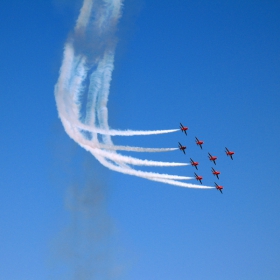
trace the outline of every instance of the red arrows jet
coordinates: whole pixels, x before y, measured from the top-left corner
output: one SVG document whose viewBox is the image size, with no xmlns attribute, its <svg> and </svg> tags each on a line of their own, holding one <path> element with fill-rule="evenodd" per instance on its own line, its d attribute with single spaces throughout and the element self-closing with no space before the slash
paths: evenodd
<svg viewBox="0 0 280 280">
<path fill-rule="evenodd" d="M 203 178 L 203 177 L 198 175 L 194 172 L 196 179 L 196 180 L 200 181 L 200 182 L 202 185 L 202 181 L 201 181 Z"/>
<path fill-rule="evenodd" d="M 216 189 L 220 191 L 222 193 L 223 186 L 219 185 L 216 183 L 215 182 L 216 188 Z"/>
<path fill-rule="evenodd" d="M 225 147 L 226 151 L 225 151 L 228 157 L 229 156 L 230 156 L 232 160 L 233 160 L 233 159 L 232 155 L 236 152 L 230 151 Z"/>
<path fill-rule="evenodd" d="M 216 156 L 212 156 L 209 152 L 208 154 L 209 156 L 209 160 L 214 162 L 214 163 L 216 166 L 216 162 L 215 162 L 217 159 L 217 157 Z"/>
<path fill-rule="evenodd" d="M 179 149 L 183 151 L 184 155 L 185 154 L 185 150 L 187 147 L 180 144 L 182 143 L 178 142 L 179 146 Z"/>
<path fill-rule="evenodd" d="M 200 146 L 201 150 L 202 148 L 203 143 L 204 145 L 204 141 L 200 140 L 196 137 L 195 136 L 196 140 L 196 144 Z"/>
<path fill-rule="evenodd" d="M 213 167 L 212 169 L 212 174 L 215 175 L 219 180 L 219 177 L 220 171 L 216 171 Z"/>
<path fill-rule="evenodd" d="M 191 165 L 193 166 L 198 170 L 197 166 L 199 165 L 199 162 L 196 162 L 194 161 L 190 158 Z"/>
<path fill-rule="evenodd" d="M 185 127 L 181 124 L 183 123 L 180 123 L 180 127 L 181 131 L 185 133 L 187 136 L 187 132 L 186 132 L 188 129 L 188 127 Z"/>
</svg>

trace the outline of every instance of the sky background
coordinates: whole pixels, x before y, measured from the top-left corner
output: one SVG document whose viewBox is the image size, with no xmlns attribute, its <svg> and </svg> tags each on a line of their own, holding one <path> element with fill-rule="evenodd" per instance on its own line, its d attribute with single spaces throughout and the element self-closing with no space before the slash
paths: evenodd
<svg viewBox="0 0 280 280">
<path fill-rule="evenodd" d="M 280 206 L 279 202 L 280 130 L 279 106 L 280 76 L 280 1 L 265 1 L 160 1 L 128 0 L 124 2 L 123 16 L 119 24 L 116 57 L 108 106 L 110 127 L 116 129 L 150 130 L 178 128 L 180 122 L 189 127 L 188 137 L 180 132 L 164 135 L 125 137 L 113 137 L 114 144 L 148 147 L 176 147 L 179 141 L 188 147 L 186 156 L 179 151 L 159 154 L 144 153 L 134 155 L 142 159 L 188 162 L 190 157 L 201 162 L 197 173 L 204 176 L 203 184 L 213 186 L 215 181 L 225 186 L 223 196 L 216 190 L 201 190 L 180 188 L 118 173 L 106 169 L 67 136 L 58 118 L 54 97 L 54 88 L 61 64 L 64 42 L 74 26 L 82 2 L 61 0 L 3 0 L 0 6 L 1 111 L 1 151 L 0 164 L 1 184 L 0 207 L 0 278 L 9 280 L 54 279 L 162 279 L 280 279 Z M 192 176 L 195 169 L 191 166 L 166 168 L 140 168 L 145 170 Z M 221 173 L 219 182 L 211 173 L 212 165 L 207 158 L 207 151 L 218 156 L 217 168 Z M 224 152 L 224 146 L 235 151 L 234 160 L 227 158 Z M 195 145 L 194 136 L 206 141 L 202 151 Z"/>
</svg>

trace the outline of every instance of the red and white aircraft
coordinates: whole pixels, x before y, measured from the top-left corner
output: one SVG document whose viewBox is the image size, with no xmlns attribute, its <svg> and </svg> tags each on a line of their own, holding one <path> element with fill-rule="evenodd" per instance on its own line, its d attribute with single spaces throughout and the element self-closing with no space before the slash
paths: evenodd
<svg viewBox="0 0 280 280">
<path fill-rule="evenodd" d="M 232 154 L 233 156 L 234 152 L 233 151 L 229 151 L 225 146 L 226 151 L 225 151 L 228 157 L 229 156 L 230 156 L 232 160 L 233 160 Z"/>
<path fill-rule="evenodd" d="M 203 178 L 203 177 L 198 175 L 194 172 L 196 179 L 196 180 L 200 181 L 200 182 L 202 185 L 202 181 L 201 181 Z"/>
<path fill-rule="evenodd" d="M 204 141 L 200 140 L 196 137 L 195 136 L 196 140 L 196 144 L 200 146 L 201 150 L 202 148 L 203 143 L 204 145 Z"/>
<path fill-rule="evenodd" d="M 220 171 L 216 171 L 213 167 L 212 169 L 212 174 L 215 175 L 219 180 L 219 177 Z"/>
<path fill-rule="evenodd" d="M 183 126 L 181 122 L 180 125 L 180 127 L 181 131 L 185 133 L 187 136 L 187 132 L 186 132 L 188 129 L 188 127 Z"/>
<path fill-rule="evenodd" d="M 192 166 L 193 166 L 198 170 L 197 166 L 199 165 L 199 162 L 197 162 L 193 161 L 190 157 L 190 162 Z"/>
<path fill-rule="evenodd" d="M 178 142 L 179 146 L 179 149 L 183 151 L 184 155 L 185 154 L 185 150 L 187 147 L 180 144 L 182 143 Z"/>
<path fill-rule="evenodd" d="M 223 186 L 219 185 L 216 183 L 215 182 L 216 188 L 216 189 L 220 191 L 222 193 Z"/>
<path fill-rule="evenodd" d="M 208 156 L 210 161 L 213 161 L 216 166 L 216 162 L 214 162 L 218 159 L 217 158 L 216 156 L 212 156 L 209 152 L 208 155 L 210 156 Z"/>
</svg>

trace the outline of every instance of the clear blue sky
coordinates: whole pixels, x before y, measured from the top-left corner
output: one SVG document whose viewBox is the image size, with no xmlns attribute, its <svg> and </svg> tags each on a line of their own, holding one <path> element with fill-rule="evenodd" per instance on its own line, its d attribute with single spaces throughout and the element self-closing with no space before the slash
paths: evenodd
<svg viewBox="0 0 280 280">
<path fill-rule="evenodd" d="M 178 151 L 161 154 L 136 154 L 142 158 L 171 161 L 188 161 L 190 156 L 201 162 L 200 175 L 204 176 L 203 184 L 213 185 L 216 180 L 210 171 L 212 165 L 207 158 L 208 151 L 218 156 L 217 168 L 222 173 L 219 182 L 225 187 L 223 196 L 215 190 L 198 190 L 179 188 L 113 172 L 100 165 L 91 155 L 84 151 L 66 135 L 58 118 L 53 92 L 61 63 L 64 42 L 74 26 L 82 1 L 66 0 L 39 1 L 5 0 L 1 5 L 0 47 L 1 69 L 1 136 L 0 255 L 0 278 L 5 280 L 58 279 L 158 279 L 162 280 L 177 279 L 280 279 L 280 206 L 279 201 L 280 189 L 278 171 L 280 164 L 279 156 L 280 128 L 279 108 L 280 102 L 280 1 L 162 1 L 126 0 L 118 32 L 119 41 L 108 106 L 109 112 L 109 123 L 112 128 L 142 130 L 177 128 L 180 122 L 189 127 L 188 137 L 179 132 L 167 135 L 112 138 L 115 144 L 149 147 L 176 147 L 178 141 L 188 146 L 187 156 Z M 193 177 L 194 168 L 188 167 L 142 169 Z M 196 146 L 194 140 L 195 135 L 206 142 L 203 152 Z M 236 152 L 233 161 L 226 157 L 224 151 L 225 145 Z"/>
</svg>

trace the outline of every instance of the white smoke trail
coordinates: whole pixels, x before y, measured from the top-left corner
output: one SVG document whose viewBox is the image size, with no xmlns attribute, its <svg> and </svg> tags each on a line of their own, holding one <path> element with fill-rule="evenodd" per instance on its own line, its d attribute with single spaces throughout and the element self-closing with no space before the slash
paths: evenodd
<svg viewBox="0 0 280 280">
<path fill-rule="evenodd" d="M 184 183 L 173 180 L 163 179 L 157 178 L 153 178 L 149 180 L 151 180 L 161 182 L 163 183 L 172 185 L 180 187 L 190 188 L 201 189 L 214 189 L 215 187 L 208 186 L 202 185 L 198 185 L 194 184 Z"/>
<path fill-rule="evenodd" d="M 109 145 L 99 144 L 99 146 L 98 147 L 103 149 L 110 150 L 121 150 L 126 151 L 143 152 L 163 152 L 168 152 L 178 150 L 178 148 L 145 148 L 141 147 L 123 146 Z"/>
<path fill-rule="evenodd" d="M 184 166 L 191 165 L 188 163 L 166 162 L 137 159 L 134 157 L 125 156 L 120 154 L 115 153 L 111 151 L 107 151 L 105 150 L 99 149 L 99 143 L 95 143 L 91 142 L 90 141 L 85 139 L 75 131 L 73 132 L 73 128 L 71 131 L 71 138 L 76 142 L 80 144 L 83 148 L 92 153 L 95 155 L 98 155 L 104 158 L 107 158 L 114 161 L 115 162 L 122 163 L 126 163 L 131 165 L 150 166 L 166 167 L 179 166 Z M 65 128 L 66 131 L 70 131 L 69 125 L 66 121 L 64 124 Z"/>
<path fill-rule="evenodd" d="M 93 127 L 95 124 L 96 100 L 101 87 L 102 82 L 100 77 L 102 74 L 102 70 L 99 63 L 96 71 L 91 75 L 89 91 L 89 97 L 95 100 L 90 100 L 89 104 L 87 104 L 87 116 L 86 121 L 89 125 L 81 123 L 79 119 L 79 97 L 81 93 L 83 81 L 86 79 L 86 57 L 75 57 L 73 46 L 70 42 L 65 43 L 64 57 L 60 72 L 60 76 L 55 90 L 56 92 L 56 99 L 63 98 L 63 100 L 57 101 L 58 110 L 60 117 L 64 116 L 67 119 L 71 120 L 72 125 L 76 126 L 82 130 L 103 135 L 118 136 L 142 136 L 163 134 L 176 132 L 181 129 L 156 130 L 148 131 L 120 130 L 108 129 L 110 128 L 104 129 Z"/>
<path fill-rule="evenodd" d="M 121 0 L 100 0 L 96 2 L 92 0 L 85 0 L 76 23 L 74 35 L 66 42 L 64 52 L 64 57 L 60 71 L 60 75 L 57 83 L 55 87 L 55 95 L 59 116 L 68 135 L 81 146 L 93 154 L 100 163 L 112 170 L 119 172 L 181 187 L 196 188 L 200 189 L 213 187 L 189 184 L 177 181 L 175 180 L 184 180 L 195 179 L 192 177 L 164 174 L 136 170 L 130 167 L 130 165 L 152 166 L 179 166 L 190 165 L 186 163 L 164 162 L 138 159 L 134 157 L 125 156 L 117 153 L 116 150 L 121 150 L 139 152 L 164 152 L 176 150 L 178 148 L 149 148 L 122 146 L 115 146 L 110 136 L 125 136 L 148 135 L 168 133 L 179 131 L 179 129 L 144 131 L 139 131 L 127 130 L 123 131 L 110 129 L 108 123 L 108 111 L 107 106 L 111 79 L 114 66 L 114 53 L 116 42 L 114 37 L 114 33 L 118 19 L 120 18 L 122 2 Z M 101 135 L 101 142 L 97 134 Z"/>
<path fill-rule="evenodd" d="M 85 28 L 88 24 L 90 18 L 92 6 L 93 4 L 92 0 L 84 0 L 84 2 L 79 15 L 76 23 L 75 30 L 76 31 L 81 28 Z"/>
<path fill-rule="evenodd" d="M 179 131 L 181 129 L 177 129 L 159 130 L 144 131 L 124 130 L 116 130 L 112 129 L 104 130 L 104 129 L 88 127 L 88 126 L 81 124 L 77 124 L 77 128 L 78 127 L 84 130 L 100 134 L 114 136 L 140 136 L 155 135 L 171 133 Z"/>
<path fill-rule="evenodd" d="M 104 159 L 104 158 L 98 156 L 98 155 L 94 155 L 100 163 L 112 170 L 122 173 L 144 178 L 151 180 L 160 182 L 164 183 L 181 187 L 191 188 L 204 189 L 212 189 L 215 187 L 208 186 L 191 184 L 175 181 L 176 180 L 183 179 L 183 177 L 174 175 L 162 174 L 149 172 L 137 171 L 139 170 L 121 168 L 112 164 Z M 190 179 L 195 179 L 192 177 L 184 177 Z"/>
<path fill-rule="evenodd" d="M 62 116 L 61 120 L 65 129 L 67 133 L 71 138 L 85 149 L 95 155 L 98 155 L 102 157 L 111 159 L 115 162 L 122 163 L 126 163 L 131 165 L 150 166 L 168 167 L 177 166 L 185 166 L 190 164 L 188 163 L 165 162 L 158 161 L 144 160 L 143 160 L 132 157 L 122 155 L 109 151 L 103 150 L 99 148 L 100 143 L 95 143 L 83 138 L 83 137 L 80 133 L 79 134 L 77 129 L 72 127 L 70 122 L 69 122 L 63 117 Z"/>
<path fill-rule="evenodd" d="M 166 162 L 157 161 L 145 160 L 138 159 L 134 157 L 125 156 L 115 153 L 109 152 L 104 150 L 96 149 L 92 150 L 90 147 L 88 151 L 93 151 L 94 154 L 97 155 L 101 156 L 105 158 L 108 158 L 116 162 L 121 162 L 126 163 L 132 165 L 151 166 L 166 167 L 185 166 L 190 164 L 188 163 Z M 88 148 L 88 147 L 85 146 L 85 148 Z"/>
</svg>

